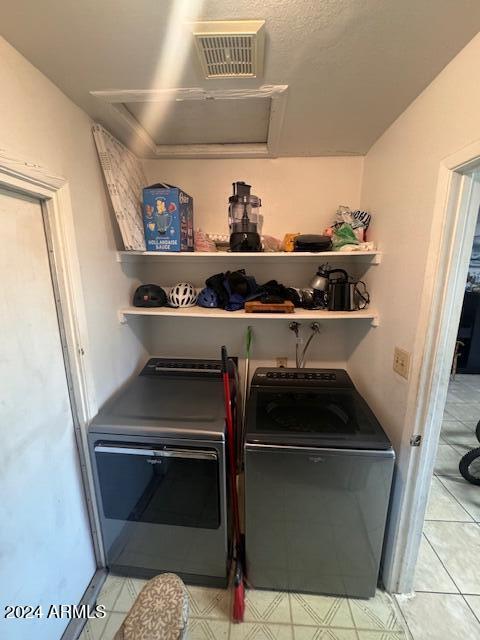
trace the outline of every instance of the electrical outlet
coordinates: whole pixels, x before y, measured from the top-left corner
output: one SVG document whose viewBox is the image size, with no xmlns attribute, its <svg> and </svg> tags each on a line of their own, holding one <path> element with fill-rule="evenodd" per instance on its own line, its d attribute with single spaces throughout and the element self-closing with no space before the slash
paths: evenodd
<svg viewBox="0 0 480 640">
<path fill-rule="evenodd" d="M 393 369 L 394 371 L 407 380 L 409 375 L 410 361 L 410 353 L 396 346 L 394 350 Z"/>
<path fill-rule="evenodd" d="M 288 367 L 288 358 L 286 357 L 277 357 L 276 360 L 276 367 L 279 368 L 284 368 Z"/>
</svg>

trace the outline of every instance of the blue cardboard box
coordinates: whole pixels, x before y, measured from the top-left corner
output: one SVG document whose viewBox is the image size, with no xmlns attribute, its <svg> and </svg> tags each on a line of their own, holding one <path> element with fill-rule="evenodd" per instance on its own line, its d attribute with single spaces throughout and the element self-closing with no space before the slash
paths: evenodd
<svg viewBox="0 0 480 640">
<path fill-rule="evenodd" d="M 170 185 L 159 183 L 143 188 L 143 216 L 146 246 L 147 251 L 163 251 L 167 252 L 194 251 L 193 198 L 177 187 Z"/>
</svg>

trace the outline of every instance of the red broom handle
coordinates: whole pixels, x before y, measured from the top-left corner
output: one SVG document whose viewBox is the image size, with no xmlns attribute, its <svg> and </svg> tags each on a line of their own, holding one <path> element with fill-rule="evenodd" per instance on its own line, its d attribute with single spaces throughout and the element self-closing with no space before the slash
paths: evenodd
<svg viewBox="0 0 480 640">
<path fill-rule="evenodd" d="M 231 473 L 231 484 L 232 504 L 234 515 L 234 523 L 235 533 L 238 542 L 240 536 L 239 509 L 236 482 L 236 467 L 235 460 L 236 458 L 234 448 L 235 444 L 233 419 L 230 390 L 230 383 L 228 371 L 228 360 L 226 347 L 222 345 L 222 368 L 224 391 L 226 412 L 227 432 L 227 443 Z"/>
</svg>

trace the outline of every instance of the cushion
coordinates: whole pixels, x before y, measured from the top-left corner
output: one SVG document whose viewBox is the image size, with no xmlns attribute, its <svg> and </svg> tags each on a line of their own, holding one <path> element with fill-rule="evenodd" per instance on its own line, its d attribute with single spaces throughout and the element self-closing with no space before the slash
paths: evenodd
<svg viewBox="0 0 480 640">
<path fill-rule="evenodd" d="M 188 617 L 188 593 L 184 584 L 180 578 L 174 574 L 164 573 L 148 581 L 141 591 L 120 628 L 115 635 L 114 640 L 180 640 L 185 637 Z"/>
</svg>

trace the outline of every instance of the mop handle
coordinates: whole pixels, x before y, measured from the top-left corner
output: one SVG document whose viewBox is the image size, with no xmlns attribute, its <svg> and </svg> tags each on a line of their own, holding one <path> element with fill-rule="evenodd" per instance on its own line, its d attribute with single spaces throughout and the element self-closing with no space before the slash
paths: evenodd
<svg viewBox="0 0 480 640">
<path fill-rule="evenodd" d="M 238 507 L 238 500 L 236 484 L 236 465 L 234 447 L 234 441 L 233 420 L 230 391 L 230 384 L 228 372 L 228 360 L 226 347 L 222 346 L 221 352 L 222 356 L 222 368 L 224 391 L 226 410 L 227 434 L 227 444 L 230 464 L 231 482 L 232 504 L 234 515 L 235 536 L 240 536 L 239 510 Z"/>
</svg>

